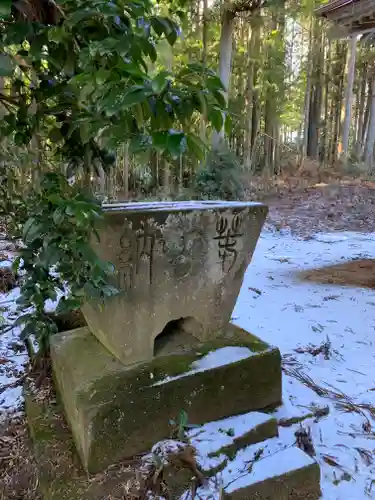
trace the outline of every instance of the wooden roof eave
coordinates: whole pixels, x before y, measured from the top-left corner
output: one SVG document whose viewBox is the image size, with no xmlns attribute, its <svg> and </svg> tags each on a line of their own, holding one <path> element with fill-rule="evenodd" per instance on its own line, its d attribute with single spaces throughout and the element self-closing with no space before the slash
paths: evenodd
<svg viewBox="0 0 375 500">
<path fill-rule="evenodd" d="M 334 0 L 327 4 L 321 7 L 316 10 L 316 15 L 323 17 L 341 27 L 345 29 L 350 35 L 366 32 L 370 32 L 375 29 L 375 0 Z"/>
</svg>

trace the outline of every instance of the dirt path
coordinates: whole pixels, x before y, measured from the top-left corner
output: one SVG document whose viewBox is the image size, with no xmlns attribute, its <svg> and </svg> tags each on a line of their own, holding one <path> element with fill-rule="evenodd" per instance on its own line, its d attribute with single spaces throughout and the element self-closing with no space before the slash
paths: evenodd
<svg viewBox="0 0 375 500">
<path fill-rule="evenodd" d="M 328 185 L 317 185 L 301 191 L 289 192 L 285 191 L 277 196 L 271 196 L 264 201 L 269 205 L 270 209 L 268 224 L 279 230 L 290 229 L 293 234 L 306 238 L 317 232 L 348 231 L 375 232 L 375 187 L 369 183 L 365 184 L 340 184 L 336 183 Z"/>
</svg>

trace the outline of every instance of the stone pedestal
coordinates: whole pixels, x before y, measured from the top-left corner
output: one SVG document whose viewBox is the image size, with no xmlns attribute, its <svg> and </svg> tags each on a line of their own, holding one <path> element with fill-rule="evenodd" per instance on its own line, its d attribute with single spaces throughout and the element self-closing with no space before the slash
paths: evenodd
<svg viewBox="0 0 375 500">
<path fill-rule="evenodd" d="M 93 301 L 84 305 L 82 310 L 90 330 L 115 357 L 127 365 L 153 359 L 155 339 L 171 321 L 184 322 L 183 329 L 190 332 L 197 341 L 207 341 L 219 337 L 228 324 L 241 287 L 244 274 L 250 262 L 267 214 L 267 207 L 260 203 L 216 202 L 177 202 L 133 203 L 104 205 L 105 220 L 100 233 L 100 242 L 95 244 L 95 249 L 100 257 L 113 263 L 117 273 L 117 286 L 121 292 L 118 296 L 107 299 L 104 304 Z"/>
<path fill-rule="evenodd" d="M 243 412 L 277 406 L 281 401 L 281 358 L 278 349 L 271 347 L 244 331 L 234 326 L 229 326 L 220 338 L 204 343 L 199 343 L 182 352 L 168 353 L 168 347 L 151 361 L 137 365 L 125 366 L 112 356 L 86 327 L 56 335 L 52 339 L 51 352 L 55 379 L 82 463 L 88 472 L 96 472 L 117 461 L 147 451 L 156 441 L 167 438 L 172 431 L 171 420 L 178 421 L 180 412 L 185 410 L 190 424 L 200 424 Z"/>
<path fill-rule="evenodd" d="M 103 302 L 93 301 L 84 305 L 82 310 L 88 325 L 54 336 L 51 343 L 51 354 L 55 380 L 76 445 L 84 467 L 87 471 L 96 472 L 117 461 L 148 450 L 155 441 L 169 437 L 171 420 L 176 420 L 183 409 L 188 414 L 189 422 L 199 424 L 243 412 L 274 406 L 281 402 L 281 364 L 279 351 L 229 323 L 232 312 L 267 213 L 267 208 L 260 203 L 218 202 L 139 203 L 104 206 L 105 218 L 95 249 L 102 258 L 113 263 L 120 294 Z"/>
<path fill-rule="evenodd" d="M 228 322 L 267 213 L 267 208 L 261 204 L 212 202 L 179 203 L 126 204 L 105 206 L 106 216 L 97 250 L 100 256 L 114 264 L 120 295 L 101 303 L 93 302 L 84 305 L 83 312 L 88 326 L 82 326 L 82 317 L 59 319 L 59 326 L 71 329 L 51 338 L 51 356 L 55 384 L 60 397 L 46 404 L 39 399 L 30 387 L 25 390 L 25 403 L 39 468 L 40 487 L 46 500 L 95 500 L 124 496 L 124 485 L 138 481 L 143 464 L 137 455 L 151 449 L 155 443 L 169 437 L 183 410 L 187 415 L 188 423 L 201 426 L 194 435 L 184 435 L 196 450 L 197 465 L 207 477 L 230 472 L 243 455 L 247 479 L 230 479 L 224 489 L 225 499 L 319 499 L 319 467 L 300 450 L 283 451 L 275 458 L 272 452 L 278 434 L 277 420 L 268 414 L 242 413 L 265 409 L 270 410 L 282 402 L 280 351 Z M 171 486 L 171 498 L 180 498 L 187 487 L 191 491 L 192 469 L 180 469 L 173 460 L 163 472 L 163 478 Z M 257 466 L 253 458 L 260 451 L 251 447 L 260 442 L 270 453 Z M 74 447 L 59 412 L 61 403 L 74 441 Z M 133 467 L 124 467 L 120 460 L 133 457 Z"/>
</svg>

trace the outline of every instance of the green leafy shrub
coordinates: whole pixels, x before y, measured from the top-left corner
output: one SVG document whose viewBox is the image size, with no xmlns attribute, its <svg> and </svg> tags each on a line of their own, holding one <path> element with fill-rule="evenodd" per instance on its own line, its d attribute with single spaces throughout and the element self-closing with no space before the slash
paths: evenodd
<svg viewBox="0 0 375 500">
<path fill-rule="evenodd" d="M 196 63 L 183 67 L 176 73 L 166 71 L 157 65 L 159 43 L 165 39 L 172 46 L 181 34 L 178 24 L 179 11 L 171 8 L 168 17 L 161 16 L 159 7 L 149 0 L 109 2 L 105 0 L 67 0 L 63 2 L 3 2 L 0 14 L 0 77 L 7 83 L 0 90 L 0 135 L 31 155 L 27 183 L 34 183 L 34 188 L 27 197 L 20 186 L 13 186 L 12 196 L 8 195 L 10 159 L 5 158 L 0 173 L 1 193 L 5 194 L 0 210 L 7 218 L 11 232 L 22 238 L 24 245 L 16 265 L 25 277 L 18 305 L 23 314 L 16 322 L 23 327 L 22 335 L 25 340 L 36 334 L 42 352 L 47 352 L 49 336 L 57 327 L 45 312 L 46 300 L 57 300 L 57 290 L 68 294 L 59 300 L 58 310 L 78 308 L 86 297 L 110 295 L 116 291 L 106 283 L 112 268 L 99 260 L 89 245 L 90 239 L 101 216 L 101 207 L 85 197 L 69 184 L 63 175 L 50 173 L 40 180 L 42 172 L 53 169 L 57 172 L 64 170 L 67 175 L 85 171 L 84 181 L 87 186 L 94 167 L 110 168 L 115 162 L 113 151 L 127 142 L 131 154 L 138 155 L 157 152 L 169 159 L 178 158 L 186 150 L 198 158 L 203 157 L 205 145 L 188 127 L 202 112 L 218 132 L 222 127 L 221 118 L 226 105 L 222 83 L 214 71 Z"/>
<path fill-rule="evenodd" d="M 205 165 L 198 170 L 195 181 L 195 191 L 202 198 L 231 200 L 243 197 L 243 190 L 241 182 L 241 175 L 242 167 L 239 163 L 237 158 L 232 152 L 225 148 L 211 151 L 206 160 Z"/>
<path fill-rule="evenodd" d="M 71 186 L 63 175 L 55 173 L 47 173 L 42 180 L 39 188 L 31 192 L 24 202 L 27 207 L 28 217 L 24 224 L 22 237 L 24 244 L 14 264 L 16 271 L 25 274 L 25 279 L 21 287 L 20 297 L 17 302 L 20 315 L 15 324 L 22 326 L 21 336 L 24 341 L 34 335 L 38 341 L 40 354 L 44 355 L 48 350 L 50 335 L 57 332 L 57 327 L 45 309 L 47 300 L 56 301 L 60 292 L 56 313 L 78 309 L 85 299 L 95 297 L 103 298 L 117 293 L 116 289 L 109 284 L 109 279 L 113 272 L 113 267 L 110 263 L 100 260 L 89 244 L 92 234 L 98 235 L 96 228 L 102 217 L 100 206 L 80 192 L 76 186 Z"/>
<path fill-rule="evenodd" d="M 222 111 L 226 106 L 222 83 L 214 71 L 197 63 L 189 64 L 174 73 L 162 69 L 153 71 L 150 66 L 157 66 L 159 42 L 166 40 L 172 47 L 181 34 L 177 21 L 182 13 L 171 8 L 169 17 L 158 15 L 159 8 L 150 0 L 108 2 L 107 0 L 66 0 L 62 2 L 45 2 L 35 5 L 31 2 L 5 2 L 0 10 L 0 23 L 4 28 L 0 30 L 0 77 L 7 78 L 8 86 L 0 90 L 0 109 L 4 115 L 0 121 L 0 133 L 2 137 L 11 137 L 18 146 L 29 146 L 31 142 L 68 164 L 70 174 L 84 166 L 86 170 L 97 164 L 105 168 L 113 166 L 115 161 L 113 150 L 127 142 L 131 152 L 138 154 L 156 150 L 171 158 L 176 158 L 186 150 L 199 157 L 203 154 L 203 146 L 198 136 L 190 131 L 187 125 L 194 120 L 197 114 L 204 113 L 215 128 L 220 131 Z"/>
</svg>

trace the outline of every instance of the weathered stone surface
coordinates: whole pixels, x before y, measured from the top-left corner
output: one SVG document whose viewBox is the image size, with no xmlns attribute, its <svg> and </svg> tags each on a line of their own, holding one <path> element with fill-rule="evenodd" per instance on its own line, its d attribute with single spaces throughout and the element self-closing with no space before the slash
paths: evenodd
<svg viewBox="0 0 375 500">
<path fill-rule="evenodd" d="M 139 477 L 139 471 L 144 469 L 143 464 L 147 456 L 139 460 L 135 459 L 130 462 L 121 462 L 96 475 L 89 475 L 85 472 L 77 455 L 70 431 L 65 422 L 60 402 L 53 399 L 49 401 L 42 401 L 37 397 L 26 387 L 24 392 L 25 398 L 25 405 L 38 468 L 38 475 L 40 492 L 45 500 L 100 500 L 112 498 L 126 498 L 124 485 L 133 478 Z M 198 444 L 198 454 L 206 441 L 205 449 L 216 443 L 218 452 L 225 444 L 225 449 L 229 451 L 228 442 L 232 443 L 231 450 L 239 448 L 235 443 L 238 439 L 246 436 L 249 432 L 256 433 L 259 440 L 263 440 L 265 428 L 264 424 L 268 423 L 270 433 L 269 437 L 275 434 L 274 419 L 266 416 L 262 419 L 254 418 L 254 414 L 247 414 L 217 422 L 208 422 L 203 427 L 190 431 L 188 437 L 194 446 Z M 179 499 L 192 483 L 192 474 L 189 469 L 181 467 L 177 461 L 173 460 L 173 466 L 163 468 L 163 475 L 172 499 Z M 224 434 L 212 435 L 211 430 L 218 429 L 229 430 L 233 424 L 236 428 L 234 436 L 229 436 Z M 198 435 L 200 431 L 204 432 L 199 442 Z M 254 427 L 255 422 L 261 424 Z M 200 455 L 197 462 L 201 463 Z M 158 443 L 152 449 L 158 448 Z"/>
<path fill-rule="evenodd" d="M 122 293 L 105 301 L 104 305 L 93 301 L 84 305 L 82 310 L 91 331 L 124 365 L 153 359 L 155 339 L 170 321 L 185 319 L 184 329 L 201 341 L 217 338 L 227 326 L 242 284 L 243 276 L 249 264 L 267 214 L 267 207 L 261 204 L 236 202 L 161 202 L 111 205 L 104 206 L 106 216 L 101 232 L 101 242 L 93 244 L 100 257 L 113 263 L 117 272 L 117 285 Z"/>
<path fill-rule="evenodd" d="M 203 426 L 190 430 L 187 434 L 189 442 L 196 449 L 197 457 L 197 462 L 200 468 L 206 477 L 215 475 L 226 467 L 230 467 L 230 460 L 234 459 L 238 451 L 248 446 L 262 442 L 270 438 L 277 437 L 278 433 L 277 421 L 273 416 L 269 414 L 252 411 L 253 412 L 234 416 L 217 421 L 205 423 Z"/>
<path fill-rule="evenodd" d="M 60 404 L 52 401 L 48 404 L 33 396 L 32 392 L 26 387 L 24 391 L 26 412 L 38 470 L 38 478 L 39 488 L 44 500 L 100 500 L 112 498 L 124 498 L 124 484 L 134 476 L 134 471 L 119 463 L 117 467 L 112 467 L 103 474 L 96 476 L 88 476 L 82 466 L 74 445 L 71 433 L 63 418 L 63 410 Z M 137 468 L 136 460 L 133 465 Z"/>
<path fill-rule="evenodd" d="M 165 345 L 160 354 L 150 362 L 126 367 L 112 356 L 90 332 L 87 327 L 56 335 L 52 338 L 51 352 L 55 379 L 76 444 L 84 466 L 88 471 L 97 471 L 121 459 L 148 450 L 156 441 L 169 437 L 171 419 L 177 420 L 181 410 L 185 410 L 191 423 L 197 424 L 271 406 L 277 406 L 281 401 L 281 361 L 278 349 L 270 347 L 248 333 L 232 325 L 219 338 L 191 347 L 189 351 L 180 352 L 173 347 L 171 351 Z M 180 354 L 168 355 L 172 351 Z"/>
</svg>

